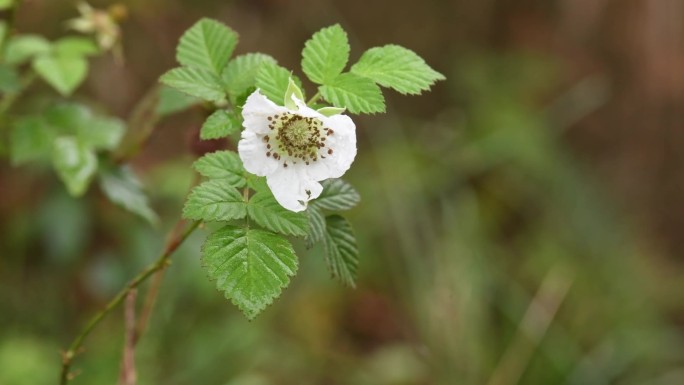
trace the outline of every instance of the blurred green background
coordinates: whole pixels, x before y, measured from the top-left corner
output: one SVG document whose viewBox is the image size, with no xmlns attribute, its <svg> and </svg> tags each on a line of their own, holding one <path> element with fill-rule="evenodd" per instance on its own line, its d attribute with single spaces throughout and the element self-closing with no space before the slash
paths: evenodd
<svg viewBox="0 0 684 385">
<path fill-rule="evenodd" d="M 386 92 L 388 114 L 358 117 L 359 156 L 346 177 L 362 193 L 362 203 L 350 213 L 362 251 L 358 289 L 348 290 L 329 278 L 320 248 L 300 253 L 300 272 L 277 302 L 250 323 L 209 283 L 199 265 L 199 249 L 205 234 L 199 231 L 172 257 L 149 328 L 135 352 L 140 384 L 268 385 L 273 384 L 407 385 L 412 384 L 684 384 L 684 171 L 684 3 L 679 0 L 425 0 L 421 1 L 315 0 L 128 0 L 128 18 L 122 23 L 125 66 L 108 56 L 94 60 L 90 76 L 75 98 L 97 100 L 102 108 L 124 118 L 162 72 L 174 66 L 174 48 L 181 33 L 201 17 L 220 19 L 241 34 L 237 53 L 263 51 L 297 73 L 303 41 L 320 28 L 338 22 L 349 32 L 354 62 L 366 48 L 394 42 L 414 50 L 448 78 L 424 96 L 412 97 Z M 84 199 L 72 200 L 50 170 L 0 165 L 0 385 L 57 383 L 60 353 L 88 319 L 163 247 L 164 235 L 174 223 L 193 178 L 191 144 L 205 113 L 193 110 L 162 120 L 134 165 L 163 221 L 157 229 L 110 204 L 95 187 Z M 80 373 L 72 384 L 113 384 L 118 377 L 123 337 L 123 312 L 119 308 L 90 337 L 74 366 Z M 63 20 L 78 16 L 72 1 L 26 0 L 17 17 L 17 31 L 55 37 L 64 34 Z M 98 0 L 92 5 L 103 9 L 112 3 Z"/>
</svg>

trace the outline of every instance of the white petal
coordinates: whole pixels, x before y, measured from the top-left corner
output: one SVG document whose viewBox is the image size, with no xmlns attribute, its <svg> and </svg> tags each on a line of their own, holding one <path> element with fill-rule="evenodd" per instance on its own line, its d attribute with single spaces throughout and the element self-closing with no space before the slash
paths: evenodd
<svg viewBox="0 0 684 385">
<path fill-rule="evenodd" d="M 309 200 L 317 198 L 321 193 L 323 188 L 320 183 L 311 179 L 302 167 L 291 166 L 287 168 L 280 168 L 270 175 L 267 176 L 267 183 L 278 203 L 285 208 L 291 211 L 298 212 L 305 210 Z"/>
<path fill-rule="evenodd" d="M 260 176 L 265 176 L 275 171 L 279 166 L 279 162 L 271 157 L 267 157 L 265 153 L 269 152 L 263 139 L 264 136 L 248 130 L 244 130 L 241 135 L 241 139 L 238 144 L 238 152 L 245 169 L 251 173 Z"/>
<path fill-rule="evenodd" d="M 334 133 L 326 138 L 326 146 L 319 151 L 320 156 L 316 162 L 311 162 L 307 169 L 308 174 L 315 180 L 319 181 L 324 179 L 341 177 L 350 167 L 354 160 L 357 152 L 355 126 L 351 118 L 345 115 L 337 115 L 323 118 L 324 127 L 332 129 Z M 332 149 L 333 153 L 329 154 L 327 149 Z"/>
<path fill-rule="evenodd" d="M 285 107 L 279 106 L 272 102 L 268 98 L 261 94 L 259 90 L 255 90 L 247 99 L 244 105 L 242 113 L 244 120 L 243 125 L 246 130 L 252 131 L 258 133 L 265 134 L 269 132 L 269 122 L 267 118 L 274 115 L 283 113 L 288 111 Z"/>
</svg>

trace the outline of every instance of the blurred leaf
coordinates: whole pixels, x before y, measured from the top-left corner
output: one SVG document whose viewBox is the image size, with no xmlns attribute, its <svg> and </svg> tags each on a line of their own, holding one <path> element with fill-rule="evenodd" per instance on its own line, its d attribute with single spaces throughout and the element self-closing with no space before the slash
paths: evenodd
<svg viewBox="0 0 684 385">
<path fill-rule="evenodd" d="M 158 223 L 158 217 L 149 204 L 148 198 L 144 192 L 142 185 L 130 169 L 127 167 L 114 168 L 110 167 L 106 167 L 100 170 L 99 179 L 100 187 L 109 200 L 119 206 L 139 216 L 152 224 Z"/>
<path fill-rule="evenodd" d="M 348 60 L 350 48 L 346 32 L 341 27 L 338 23 L 335 25 L 322 29 L 314 34 L 305 44 L 302 54 L 302 69 L 309 79 L 315 83 L 320 84 L 327 84 L 340 75 Z"/>
<path fill-rule="evenodd" d="M 163 117 L 178 112 L 182 111 L 192 106 L 201 103 L 200 99 L 177 90 L 169 86 L 164 85 L 160 87 L 158 103 L 156 109 L 156 114 Z"/>
<path fill-rule="evenodd" d="M 77 56 L 51 55 L 38 57 L 33 60 L 33 68 L 43 79 L 60 93 L 65 96 L 69 95 L 80 85 L 87 75 L 88 69 L 88 64 L 85 58 Z"/>
<path fill-rule="evenodd" d="M 61 38 L 55 42 L 53 48 L 57 55 L 77 57 L 95 55 L 99 53 L 100 51 L 98 47 L 92 39 L 84 37 L 71 36 L 69 37 Z"/>
<path fill-rule="evenodd" d="M 37 211 L 39 224 L 45 251 L 52 261 L 62 265 L 71 264 L 79 260 L 88 245 L 93 227 L 91 222 L 92 214 L 88 209 L 89 205 L 80 200 L 74 199 L 63 190 L 45 197 L 45 201 L 40 205 Z"/>
<path fill-rule="evenodd" d="M 3 94 L 14 93 L 18 91 L 21 87 L 21 82 L 17 70 L 11 67 L 6 65 L 0 64 L 0 90 Z"/>
<path fill-rule="evenodd" d="M 215 111 L 209 116 L 201 127 L 200 136 L 201 140 L 217 139 L 226 137 L 239 131 L 241 127 L 239 123 L 232 114 L 225 110 L 220 109 Z"/>
<path fill-rule="evenodd" d="M 395 45 L 387 45 L 382 47 L 371 48 L 365 52 L 357 63 L 352 66 L 351 72 L 370 79 L 383 86 L 391 88 L 403 94 L 418 94 L 429 89 L 436 81 L 446 79 L 443 75 L 435 71 L 419 56 L 411 50 Z"/>
<path fill-rule="evenodd" d="M 261 93 L 267 97 L 276 104 L 281 105 L 288 86 L 290 77 L 292 76 L 290 71 L 274 63 L 264 62 L 257 73 L 256 78 L 256 87 L 260 89 Z"/>
<path fill-rule="evenodd" d="M 325 236 L 326 228 L 325 218 L 321 210 L 314 205 L 310 204 L 307 209 L 306 212 L 309 222 L 308 226 L 307 239 L 307 247 L 310 248 L 315 244 L 323 240 Z"/>
<path fill-rule="evenodd" d="M 87 106 L 75 103 L 60 103 L 49 108 L 45 113 L 45 119 L 51 126 L 57 129 L 60 133 L 68 135 L 75 135 L 83 146 L 91 147 L 100 150 L 109 150 L 113 149 L 117 146 L 124 134 L 125 130 L 125 126 L 123 122 L 117 118 L 104 116 L 95 115 Z"/>
<path fill-rule="evenodd" d="M 183 67 L 170 70 L 160 77 L 160 81 L 165 84 L 189 95 L 198 97 L 205 100 L 216 102 L 220 102 L 225 100 L 225 93 L 221 86 L 220 78 L 207 71 L 198 69 Z"/>
<path fill-rule="evenodd" d="M 22 385 L 26 384 L 28 379 L 30 384 L 48 384 L 58 377 L 59 369 L 58 364 L 52 361 L 57 347 L 50 343 L 44 338 L 41 339 L 27 336 L 23 337 L 16 332 L 12 332 L 0 341 L 0 384 L 7 385 Z M 41 362 L 43 365 L 36 365 L 36 362 Z"/>
<path fill-rule="evenodd" d="M 51 50 L 51 46 L 50 42 L 41 36 L 35 35 L 19 35 L 13 37 L 8 41 L 4 55 L 5 64 L 16 66 L 25 63 L 35 56 L 49 53 Z"/>
<path fill-rule="evenodd" d="M 53 164 L 58 174 L 67 187 L 67 189 L 72 196 L 80 196 L 84 194 L 97 170 L 97 158 L 91 149 L 78 142 L 76 138 L 72 137 L 62 137 L 55 140 L 53 150 Z"/>
<path fill-rule="evenodd" d="M 222 78 L 231 100 L 234 104 L 240 96 L 246 92 L 250 88 L 255 86 L 256 77 L 263 63 L 277 64 L 275 59 L 268 55 L 260 53 L 251 53 L 238 56 L 229 62 L 222 73 Z"/>
<path fill-rule="evenodd" d="M 237 33 L 227 26 L 217 21 L 205 18 L 199 21 L 184 33 L 180 40 L 177 50 L 176 58 L 182 65 L 208 71 L 217 76 L 220 76 L 230 57 L 238 41 L 238 37 Z"/>
<path fill-rule="evenodd" d="M 348 210 L 357 205 L 360 201 L 360 194 L 348 183 L 341 179 L 330 179 L 322 182 L 323 190 L 320 196 L 311 203 L 315 207 L 322 209 L 337 211 Z"/>
<path fill-rule="evenodd" d="M 53 142 L 56 136 L 53 130 L 39 117 L 31 116 L 19 119 L 13 125 L 10 135 L 10 156 L 13 164 L 18 165 L 23 164 L 29 161 L 40 160 L 49 160 L 52 154 Z"/>
<path fill-rule="evenodd" d="M 15 0 L 0 0 L 0 10 L 4 10 L 10 8 L 14 5 Z"/>
<path fill-rule="evenodd" d="M 192 190 L 188 197 L 183 210 L 183 218 L 190 219 L 208 221 L 227 221 L 244 218 L 247 214 L 246 207 L 246 203 L 240 192 L 229 184 L 226 180 L 220 179 L 215 179 L 203 183 Z"/>
<path fill-rule="evenodd" d="M 4 21 L 0 21 L 0 44 L 4 44 L 5 38 L 6 40 L 8 30 L 8 26 L 6 22 Z M 4 56 L 4 52 L 0 52 L 0 56 Z"/>
<path fill-rule="evenodd" d="M 355 236 L 352 227 L 346 219 L 338 215 L 334 215 L 326 217 L 325 249 L 326 260 L 332 276 L 341 282 L 351 287 L 355 287 L 355 282 L 357 277 L 358 259 L 358 250 Z"/>
<path fill-rule="evenodd" d="M 211 179 L 225 179 L 229 185 L 238 188 L 246 186 L 245 171 L 237 153 L 230 151 L 219 151 L 207 154 L 197 160 L 192 166 L 202 175 Z"/>
<path fill-rule="evenodd" d="M 385 112 L 385 107 L 384 98 L 379 87 L 372 80 L 350 73 L 344 73 L 319 88 L 321 93 L 326 100 L 336 107 L 348 109 L 351 113 L 368 113 Z"/>
<path fill-rule="evenodd" d="M 203 263 L 205 270 L 211 279 L 215 280 L 217 288 L 225 294 L 245 315 L 248 319 L 252 319 L 269 305 L 289 283 L 289 277 L 296 273 L 298 265 L 296 256 L 290 243 L 285 239 L 275 234 L 260 230 L 238 228 L 233 226 L 227 226 L 209 235 L 203 247 Z"/>
<path fill-rule="evenodd" d="M 250 217 L 261 226 L 276 233 L 295 236 L 306 236 L 308 227 L 308 220 L 305 213 L 298 213 L 290 211 L 284 208 L 278 203 L 270 192 L 265 191 L 261 192 L 257 192 L 249 201 L 247 205 L 247 211 Z"/>
</svg>

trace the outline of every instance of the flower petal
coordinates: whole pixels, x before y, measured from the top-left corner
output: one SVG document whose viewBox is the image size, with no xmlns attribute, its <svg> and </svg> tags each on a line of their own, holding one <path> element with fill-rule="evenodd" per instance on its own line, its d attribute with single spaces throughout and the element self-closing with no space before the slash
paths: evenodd
<svg viewBox="0 0 684 385">
<path fill-rule="evenodd" d="M 279 168 L 273 173 L 267 176 L 267 183 L 278 203 L 285 208 L 291 211 L 298 212 L 305 210 L 309 200 L 317 198 L 321 193 L 323 188 L 321 184 L 311 179 L 304 168 L 294 166 L 287 168 Z"/>
<path fill-rule="evenodd" d="M 266 156 L 268 150 L 263 139 L 264 135 L 260 135 L 252 131 L 244 130 L 241 135 L 241 139 L 238 144 L 238 153 L 243 163 L 245 169 L 251 173 L 260 176 L 265 176 L 274 172 L 279 166 L 279 162 L 271 157 Z"/>
<path fill-rule="evenodd" d="M 345 115 L 335 115 L 335 116 L 323 118 L 324 127 L 333 129 L 333 134 L 326 137 L 325 147 L 320 150 L 320 155 L 318 161 L 311 163 L 307 168 L 307 172 L 313 179 L 318 181 L 330 178 L 339 178 L 349 169 L 354 160 L 357 153 L 355 126 L 351 118 Z"/>
<path fill-rule="evenodd" d="M 269 132 L 269 122 L 267 118 L 274 115 L 287 112 L 287 108 L 277 105 L 261 94 L 259 90 L 255 90 L 247 99 L 242 110 L 242 114 L 244 119 L 243 126 L 246 130 L 252 131 L 258 133 L 265 134 Z"/>
</svg>

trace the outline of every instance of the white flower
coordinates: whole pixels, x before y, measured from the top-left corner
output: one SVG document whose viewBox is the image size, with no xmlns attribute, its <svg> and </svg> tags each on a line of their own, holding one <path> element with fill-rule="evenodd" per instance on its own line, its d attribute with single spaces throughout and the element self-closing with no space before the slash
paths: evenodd
<svg viewBox="0 0 684 385">
<path fill-rule="evenodd" d="M 351 165 L 356 155 L 356 143 L 355 124 L 347 115 L 326 116 L 310 108 L 293 94 L 292 99 L 297 109 L 291 109 L 276 105 L 257 90 L 247 98 L 242 111 L 244 119 L 242 136 L 238 146 L 238 151 L 246 170 L 256 175 L 266 177 L 267 183 L 277 201 L 288 210 L 298 212 L 306 209 L 308 201 L 317 198 L 321 193 L 322 187 L 319 181 L 342 176 Z"/>
</svg>

